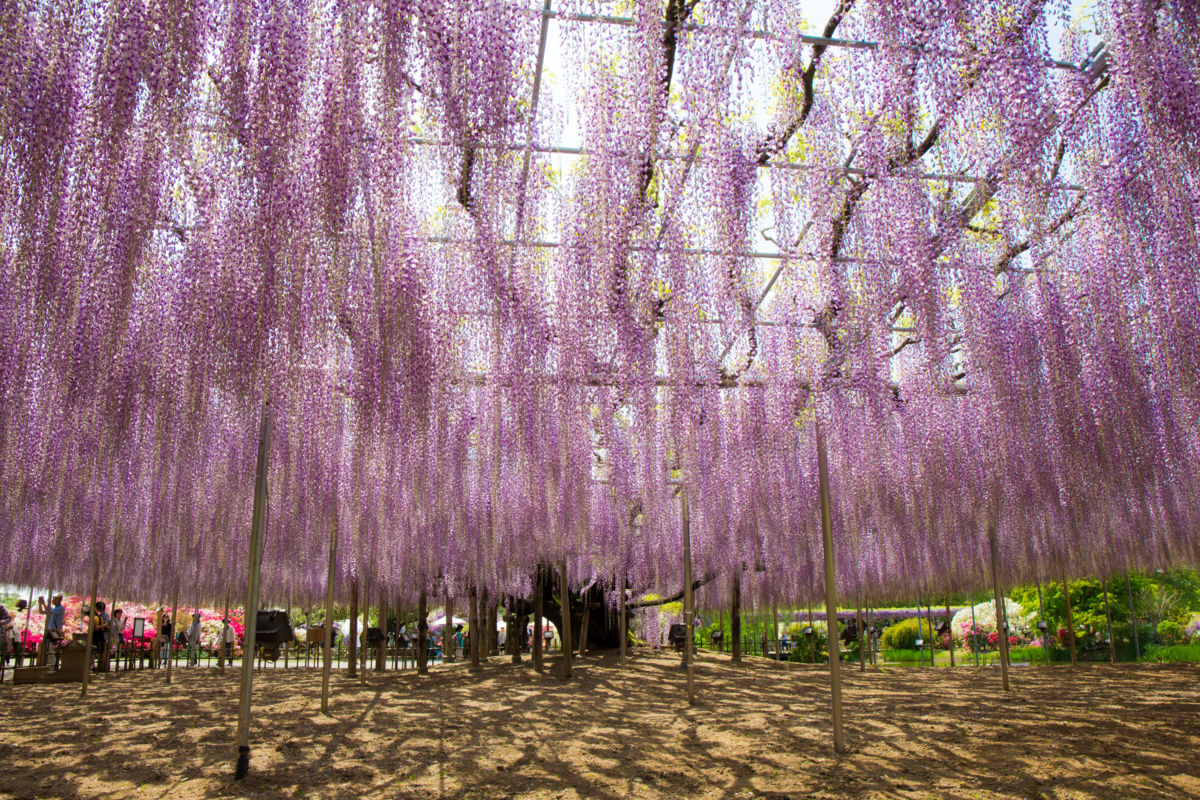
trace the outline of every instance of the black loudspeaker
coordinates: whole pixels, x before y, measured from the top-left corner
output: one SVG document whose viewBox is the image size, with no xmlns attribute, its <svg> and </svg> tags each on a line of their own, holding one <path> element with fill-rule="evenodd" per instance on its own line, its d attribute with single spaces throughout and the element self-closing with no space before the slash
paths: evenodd
<svg viewBox="0 0 1200 800">
<path fill-rule="evenodd" d="M 281 610 L 258 610 L 257 615 L 255 642 L 261 649 L 263 658 L 273 662 L 279 657 L 281 646 L 295 638 L 288 613 Z"/>
</svg>

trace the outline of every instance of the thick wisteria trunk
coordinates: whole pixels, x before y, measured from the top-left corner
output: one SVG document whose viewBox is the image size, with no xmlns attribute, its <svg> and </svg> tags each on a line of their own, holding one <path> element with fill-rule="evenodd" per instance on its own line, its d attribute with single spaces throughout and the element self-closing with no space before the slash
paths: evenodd
<svg viewBox="0 0 1200 800">
<path fill-rule="evenodd" d="M 1064 569 L 1062 577 L 1065 605 L 1066 623 L 1071 660 L 1072 667 L 1077 666 L 1077 658 L 1075 634 L 1070 596 L 1069 585 L 1066 574 Z"/>
<path fill-rule="evenodd" d="M 736 564 L 732 580 L 731 591 L 730 632 L 732 640 L 731 645 L 731 661 L 739 664 L 742 660 L 742 627 L 741 604 L 741 566 Z"/>
<path fill-rule="evenodd" d="M 357 678 L 358 618 L 359 609 L 358 604 L 359 579 L 357 575 L 352 579 L 351 586 L 350 613 L 350 625 L 348 643 L 348 678 Z"/>
</svg>

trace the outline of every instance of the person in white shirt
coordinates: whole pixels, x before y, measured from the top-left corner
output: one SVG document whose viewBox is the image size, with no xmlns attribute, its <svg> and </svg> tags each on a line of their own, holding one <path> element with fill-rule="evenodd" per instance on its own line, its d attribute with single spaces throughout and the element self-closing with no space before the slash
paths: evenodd
<svg viewBox="0 0 1200 800">
<path fill-rule="evenodd" d="M 233 647 L 236 642 L 236 635 L 228 619 L 223 620 L 224 626 L 223 639 L 225 650 L 226 662 L 232 661 L 232 655 Z"/>
</svg>

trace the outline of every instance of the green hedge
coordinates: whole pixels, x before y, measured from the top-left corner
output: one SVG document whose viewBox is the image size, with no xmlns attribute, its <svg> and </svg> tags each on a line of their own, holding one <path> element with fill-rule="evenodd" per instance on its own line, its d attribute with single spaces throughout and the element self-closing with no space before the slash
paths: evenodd
<svg viewBox="0 0 1200 800">
<path fill-rule="evenodd" d="M 890 626 L 884 630 L 881 639 L 881 645 L 883 649 L 892 650 L 915 650 L 917 639 L 923 639 L 927 647 L 933 643 L 934 637 L 928 621 L 924 619 L 911 618 Z"/>
</svg>

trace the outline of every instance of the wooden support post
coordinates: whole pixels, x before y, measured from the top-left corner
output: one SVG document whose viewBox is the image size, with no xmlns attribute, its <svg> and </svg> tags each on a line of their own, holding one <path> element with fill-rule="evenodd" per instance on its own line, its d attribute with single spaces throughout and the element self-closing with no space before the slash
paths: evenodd
<svg viewBox="0 0 1200 800">
<path fill-rule="evenodd" d="M 1045 616 L 1042 593 L 1040 583 L 1040 578 L 1036 578 L 1036 584 L 1039 606 L 1039 619 L 1045 626 L 1042 636 L 1044 654 L 1047 667 L 1050 667 L 1050 631 L 1048 622 Z"/>
<path fill-rule="evenodd" d="M 99 562 L 98 552 L 93 558 L 94 565 L 91 589 L 91 604 L 89 609 L 85 664 L 82 679 L 81 698 L 86 697 L 91 671 L 91 661 L 93 653 L 93 643 L 96 627 Z M 66 640 L 64 636 L 64 644 Z"/>
<path fill-rule="evenodd" d="M 427 659 L 428 653 L 428 646 L 427 637 L 429 628 L 427 617 L 427 593 L 423 590 L 419 594 L 417 632 L 418 637 L 417 648 L 417 673 L 423 675 L 428 673 Z"/>
<path fill-rule="evenodd" d="M 167 652 L 168 656 L 167 671 L 167 685 L 172 684 L 172 678 L 174 642 L 178 639 L 179 633 L 178 603 L 179 587 L 179 578 L 177 574 L 174 587 L 172 604 L 170 612 L 171 616 L 171 634 L 167 640 Z"/>
<path fill-rule="evenodd" d="M 948 642 L 950 658 L 950 666 L 955 667 L 954 642 L 953 640 L 954 636 L 952 625 L 952 618 L 950 612 L 950 600 L 949 589 L 947 591 L 945 606 L 946 612 L 946 623 L 948 634 Z"/>
<path fill-rule="evenodd" d="M 452 663 L 456 661 L 455 645 L 454 640 L 453 601 L 447 585 L 444 590 L 445 597 L 444 610 L 445 620 L 442 631 L 442 643 L 443 663 Z"/>
<path fill-rule="evenodd" d="M 626 570 L 623 563 L 621 571 L 621 577 L 617 588 L 619 593 L 618 600 L 620 651 L 619 667 L 623 670 L 626 666 L 626 657 L 628 633 L 627 628 L 626 593 Z"/>
<path fill-rule="evenodd" d="M 1104 601 L 1106 616 L 1107 631 L 1109 639 L 1110 651 L 1110 661 L 1113 665 L 1117 663 L 1117 655 L 1114 636 L 1113 636 L 1111 611 L 1107 588 L 1106 579 L 1102 575 L 1102 590 L 1104 597 Z"/>
<path fill-rule="evenodd" d="M 1009 679 L 1008 648 L 1008 639 L 1009 633 L 1007 629 L 1004 601 L 1000 586 L 998 566 L 998 543 L 995 516 L 989 522 L 988 538 L 991 557 L 991 563 L 994 593 L 996 605 L 996 614 L 1003 691 L 1010 691 Z"/>
<path fill-rule="evenodd" d="M 836 643 L 837 621 L 837 610 L 835 572 L 835 562 L 832 533 L 830 482 L 824 434 L 819 420 L 816 420 L 816 436 L 821 516 L 823 540 L 826 593 L 827 627 L 829 634 L 829 650 L 834 748 L 836 753 L 843 753 L 845 749 L 842 713 L 840 671 L 840 654 Z"/>
<path fill-rule="evenodd" d="M 357 667 L 358 637 L 359 633 L 358 618 L 359 611 L 358 604 L 358 597 L 359 579 L 357 575 L 352 579 L 351 588 L 350 613 L 350 625 L 349 638 L 347 643 L 348 651 L 348 677 L 352 679 L 357 677 Z"/>
<path fill-rule="evenodd" d="M 477 588 L 472 587 L 469 592 L 469 612 L 468 627 L 470 663 L 469 672 L 476 673 L 481 670 L 480 653 L 482 632 L 479 623 L 479 605 Z"/>
<path fill-rule="evenodd" d="M 782 655 L 780 645 L 779 622 L 779 618 L 777 600 L 773 598 L 772 605 L 772 613 L 775 655 L 775 660 L 780 662 Z"/>
<path fill-rule="evenodd" d="M 1077 667 L 1077 662 L 1076 643 L 1069 589 L 1069 585 L 1066 574 L 1064 569 L 1062 575 L 1062 579 L 1065 603 L 1066 621 L 1068 633 L 1068 640 L 1070 651 L 1072 667 Z"/>
<path fill-rule="evenodd" d="M 690 517 L 687 492 L 687 487 L 682 486 L 680 492 L 683 556 L 684 602 L 684 619 L 687 635 L 685 646 L 685 654 L 687 665 L 687 691 L 689 705 L 695 705 L 694 670 L 694 635 L 695 609 L 693 593 L 690 536 Z"/>
<path fill-rule="evenodd" d="M 226 652 L 227 646 L 226 642 L 229 625 L 229 609 L 230 591 L 227 587 L 227 593 L 222 621 L 222 630 L 218 650 L 219 654 L 218 658 L 219 674 L 223 677 L 225 676 L 226 656 Z"/>
<path fill-rule="evenodd" d="M 589 627 L 592 605 L 589 598 L 592 590 L 588 589 L 581 594 L 581 602 L 583 614 L 581 625 L 581 632 L 578 653 L 580 659 L 584 658 L 586 654 Z"/>
<path fill-rule="evenodd" d="M 488 655 L 499 655 L 498 640 L 498 633 L 497 606 L 496 599 L 489 593 L 484 594 L 486 609 L 486 628 L 488 636 Z"/>
<path fill-rule="evenodd" d="M 369 647 L 367 639 L 370 626 L 369 621 L 369 611 L 370 585 L 369 575 L 364 579 L 363 603 L 364 601 L 363 614 L 363 624 L 362 641 L 359 656 L 359 674 L 360 684 L 365 686 L 367 675 L 367 662 Z"/>
<path fill-rule="evenodd" d="M 735 663 L 741 663 L 742 659 L 741 590 L 741 568 L 739 564 L 735 569 L 731 584 L 731 612 L 730 610 L 731 661 Z"/>
<path fill-rule="evenodd" d="M 809 642 L 811 653 L 811 663 L 815 666 L 817 659 L 817 644 L 811 601 L 808 603 L 808 624 L 810 632 L 809 638 Z M 828 624 L 827 629 L 828 632 Z"/>
<path fill-rule="evenodd" d="M 378 605 L 379 624 L 382 634 L 381 642 L 377 645 L 376 660 L 376 671 L 386 671 L 387 663 L 387 651 L 389 631 L 389 623 L 388 618 L 389 610 L 386 597 L 386 590 L 380 590 L 380 601 Z"/>
<path fill-rule="evenodd" d="M 1135 647 L 1135 654 L 1138 661 L 1140 661 L 1140 644 L 1137 629 L 1137 625 L 1132 594 L 1131 584 L 1128 567 L 1124 578 L 1126 578 L 1127 592 L 1130 614 L 1130 618 Z"/>
<path fill-rule="evenodd" d="M 253 667 L 252 658 L 247 655 L 246 650 L 253 647 L 256 639 L 257 613 L 263 538 L 268 513 L 267 486 L 272 419 L 270 402 L 264 403 L 258 448 L 255 491 L 252 515 L 247 601 L 245 605 L 243 661 L 239 714 L 238 737 L 238 757 L 234 778 L 241 781 L 248 774 L 250 754 L 249 742 Z"/>
<path fill-rule="evenodd" d="M 568 584 L 567 562 L 565 556 L 560 565 L 560 600 L 562 615 L 562 623 L 560 633 L 562 639 L 563 663 L 563 679 L 570 679 L 572 675 L 572 658 L 570 598 Z"/>
<path fill-rule="evenodd" d="M 865 637 L 864 619 L 862 607 L 861 595 L 857 607 L 857 613 L 856 617 L 858 632 L 858 638 L 860 661 L 860 672 L 865 672 L 866 662 L 866 658 L 864 646 L 864 641 L 869 637 Z"/>
<path fill-rule="evenodd" d="M 543 659 L 543 595 L 546 574 L 540 563 L 535 570 L 535 581 L 533 602 L 534 624 L 534 640 L 532 644 L 532 657 L 534 670 L 540 673 L 544 670 Z"/>
<path fill-rule="evenodd" d="M 333 608 L 336 571 L 336 559 L 338 539 L 338 521 L 337 510 L 335 506 L 331 523 L 329 558 L 325 604 L 324 637 L 324 655 L 322 669 L 321 714 L 329 715 L 329 688 L 332 665 L 332 657 L 334 612 Z"/>
</svg>

